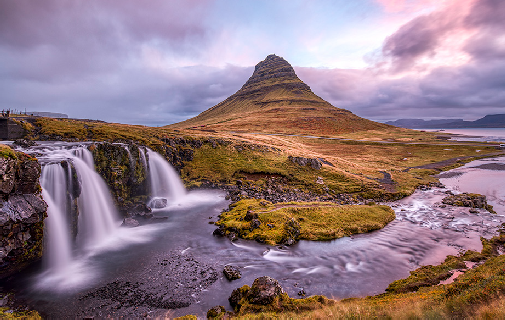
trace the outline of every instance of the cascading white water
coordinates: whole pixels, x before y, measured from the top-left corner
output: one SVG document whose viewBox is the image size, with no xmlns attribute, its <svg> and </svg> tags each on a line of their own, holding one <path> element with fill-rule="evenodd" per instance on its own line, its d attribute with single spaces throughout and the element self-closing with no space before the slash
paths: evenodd
<svg viewBox="0 0 505 320">
<path fill-rule="evenodd" d="M 60 163 L 44 165 L 41 176 L 41 184 L 43 189 L 42 194 L 48 206 L 47 212 L 48 216 L 45 222 L 45 247 L 46 253 L 44 256 L 44 262 L 48 270 L 55 272 L 59 272 L 67 267 L 70 263 L 72 258 L 71 253 L 71 246 L 70 233 L 68 229 L 68 224 L 65 213 L 66 205 L 66 189 L 67 187 L 65 173 Z"/>
<path fill-rule="evenodd" d="M 91 153 L 88 149 L 84 148 L 77 148 L 79 149 L 75 149 L 74 152 L 75 156 L 79 158 L 85 162 L 90 168 L 94 168 L 94 162 L 93 157 Z"/>
<path fill-rule="evenodd" d="M 143 167 L 146 173 L 148 172 L 148 168 L 147 161 L 144 149 L 141 147 L 139 147 L 139 150 L 140 158 L 142 162 Z"/>
<path fill-rule="evenodd" d="M 79 232 L 77 236 L 77 244 L 86 246 L 98 244 L 113 232 L 118 226 L 116 222 L 118 216 L 108 189 L 102 178 L 98 175 L 94 169 L 94 164 L 91 152 L 83 147 L 78 154 L 78 157 L 73 158 L 72 162 L 81 181 L 81 194 L 78 200 L 79 212 Z"/>
<path fill-rule="evenodd" d="M 167 201 L 174 202 L 179 201 L 186 195 L 186 191 L 178 174 L 168 162 L 159 154 L 149 149 L 148 148 L 149 166 L 149 175 L 151 186 L 151 194 L 152 198 L 151 203 L 152 205 L 154 200 L 161 199 L 166 199 Z M 166 206 L 166 201 L 163 205 L 155 205 L 153 206 L 159 208 Z"/>
<path fill-rule="evenodd" d="M 47 271 L 51 273 L 63 273 L 72 263 L 76 256 L 72 255 L 72 243 L 69 216 L 67 212 L 68 206 L 68 196 L 72 193 L 66 190 L 73 190 L 72 165 L 78 176 L 81 192 L 77 202 L 79 214 L 78 218 L 77 255 L 81 254 L 83 250 L 101 243 L 120 226 L 110 193 L 103 179 L 95 172 L 93 157 L 90 151 L 85 147 L 67 147 L 55 146 L 51 148 L 46 147 L 38 151 L 38 158 L 43 164 L 40 182 L 43 189 L 43 197 L 48 205 L 48 216 L 46 222 L 44 263 L 47 267 Z M 62 160 L 67 162 L 67 173 L 62 166 Z"/>
<path fill-rule="evenodd" d="M 131 153 L 129 148 L 128 145 L 124 145 L 124 149 L 125 149 L 128 155 L 129 161 L 131 166 L 134 167 L 135 165 L 135 159 L 134 159 L 132 154 Z"/>
</svg>

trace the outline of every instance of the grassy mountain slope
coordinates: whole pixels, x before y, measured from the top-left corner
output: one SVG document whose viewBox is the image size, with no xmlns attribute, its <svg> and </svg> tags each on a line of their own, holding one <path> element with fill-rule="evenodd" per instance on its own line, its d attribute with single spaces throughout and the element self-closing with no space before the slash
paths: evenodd
<svg viewBox="0 0 505 320">
<path fill-rule="evenodd" d="M 207 130 L 249 132 L 301 134 L 324 135 L 331 135 L 368 130 L 391 129 L 391 126 L 371 121 L 357 116 L 345 109 L 336 108 L 312 92 L 309 86 L 302 82 L 297 76 L 290 64 L 282 58 L 274 55 L 269 55 L 266 59 L 257 64 L 253 74 L 240 90 L 220 103 L 195 117 L 179 123 L 168 126 L 175 129 L 193 128 L 203 128 Z"/>
</svg>

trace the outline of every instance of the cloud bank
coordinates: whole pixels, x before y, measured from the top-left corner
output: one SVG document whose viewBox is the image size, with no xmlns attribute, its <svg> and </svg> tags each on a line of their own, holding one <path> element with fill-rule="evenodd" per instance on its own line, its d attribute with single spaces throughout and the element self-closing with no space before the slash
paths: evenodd
<svg viewBox="0 0 505 320">
<path fill-rule="evenodd" d="M 38 1 L 22 0 L 0 0 L 0 107 L 20 110 L 64 112 L 73 117 L 157 126 L 182 121 L 211 107 L 237 91 L 252 73 L 254 65 L 270 53 L 281 55 L 294 65 L 297 73 L 316 93 L 337 107 L 346 108 L 363 117 L 380 120 L 414 117 L 427 118 L 463 117 L 470 120 L 494 113 L 505 113 L 505 2 L 500 0 L 369 0 L 356 5 L 345 1 L 320 2 L 316 5 L 309 1 L 294 0 L 289 7 L 281 1 L 273 3 L 261 0 L 254 3 L 240 3 L 223 0 L 153 0 L 146 2 L 127 0 L 95 0 L 79 1 L 57 0 Z M 352 54 L 360 58 L 368 52 L 364 65 L 356 69 L 357 61 L 344 62 Z M 336 64 L 342 67 L 328 69 L 312 67 Z"/>
</svg>

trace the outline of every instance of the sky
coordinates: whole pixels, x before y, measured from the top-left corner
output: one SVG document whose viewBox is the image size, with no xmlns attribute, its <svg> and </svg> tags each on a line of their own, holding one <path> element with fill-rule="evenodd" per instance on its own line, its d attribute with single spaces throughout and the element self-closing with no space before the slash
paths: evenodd
<svg viewBox="0 0 505 320">
<path fill-rule="evenodd" d="M 451 118 L 474 120 L 489 114 L 505 113 L 505 1 L 499 0 L 155 0 L 0 0 L 0 109 L 59 112 L 74 118 L 96 119 L 112 122 L 160 126 L 188 119 L 213 106 L 239 90 L 252 74 L 255 65 L 271 53 L 281 56 L 293 66 L 300 79 L 310 86 L 315 93 L 335 106 L 347 109 L 362 117 L 378 121 L 412 118 L 434 119 Z"/>
</svg>

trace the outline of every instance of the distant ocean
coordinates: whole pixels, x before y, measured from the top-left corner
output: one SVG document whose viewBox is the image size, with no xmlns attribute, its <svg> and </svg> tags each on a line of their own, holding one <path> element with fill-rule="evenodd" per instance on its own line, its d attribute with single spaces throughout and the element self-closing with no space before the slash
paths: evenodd
<svg viewBox="0 0 505 320">
<path fill-rule="evenodd" d="M 457 134 L 457 136 L 453 136 L 450 140 L 457 141 L 475 141 L 498 142 L 505 142 L 505 128 L 460 128 L 456 129 L 414 129 L 423 131 L 436 132 Z"/>
</svg>

